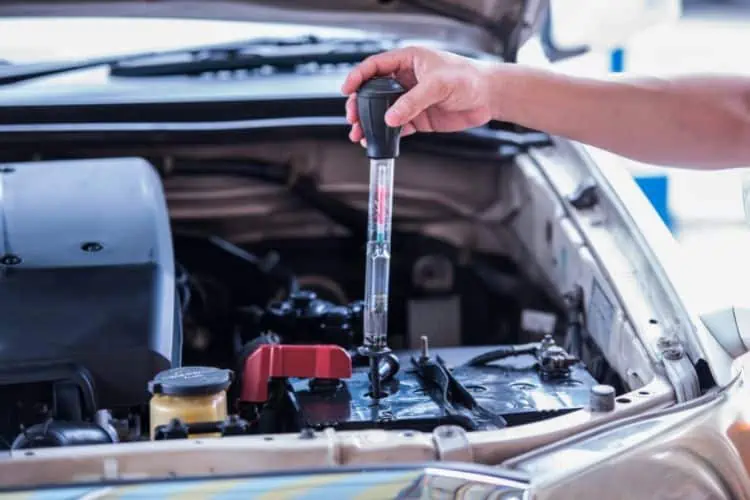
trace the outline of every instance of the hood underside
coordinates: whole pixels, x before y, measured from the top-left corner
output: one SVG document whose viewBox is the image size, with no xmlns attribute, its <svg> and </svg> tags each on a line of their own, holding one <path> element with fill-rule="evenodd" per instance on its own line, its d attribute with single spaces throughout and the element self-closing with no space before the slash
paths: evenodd
<svg viewBox="0 0 750 500">
<path fill-rule="evenodd" d="M 474 43 L 481 37 L 484 49 L 500 55 L 507 60 L 514 60 L 518 49 L 540 25 L 547 10 L 548 0 L 333 0 L 288 0 L 281 3 L 268 0 L 243 0 L 217 1 L 195 0 L 164 0 L 157 2 L 138 2 L 130 0 L 114 0 L 97 2 L 33 1 L 3 2 L 0 6 L 0 16 L 98 16 L 169 17 L 287 22 L 341 26 L 385 32 L 407 37 L 422 37 L 429 35 L 442 39 L 454 39 L 456 27 L 471 28 L 476 32 Z"/>
</svg>

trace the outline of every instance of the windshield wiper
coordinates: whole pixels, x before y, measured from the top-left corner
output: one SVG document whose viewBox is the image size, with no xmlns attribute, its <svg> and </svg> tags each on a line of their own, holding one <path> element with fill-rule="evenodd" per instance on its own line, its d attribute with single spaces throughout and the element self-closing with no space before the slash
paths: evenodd
<svg viewBox="0 0 750 500">
<path fill-rule="evenodd" d="M 111 65 L 111 75 L 121 77 L 139 77 L 192 76 L 215 72 L 243 70 L 247 71 L 262 70 L 270 72 L 289 72 L 308 65 L 332 65 L 357 63 L 367 57 L 384 51 L 396 45 L 385 40 L 325 40 L 303 45 L 254 46 L 215 50 L 190 51 L 117 62 Z"/>
<path fill-rule="evenodd" d="M 105 65 L 110 65 L 112 76 L 156 76 L 200 74 L 206 72 L 239 69 L 252 69 L 268 66 L 286 69 L 309 63 L 329 64 L 354 63 L 368 56 L 396 46 L 397 41 L 393 39 L 323 38 L 313 35 L 306 35 L 298 37 L 258 38 L 229 43 L 199 46 L 170 50 L 100 57 L 73 61 L 57 61 L 0 66 L 0 86 L 47 76 Z"/>
</svg>

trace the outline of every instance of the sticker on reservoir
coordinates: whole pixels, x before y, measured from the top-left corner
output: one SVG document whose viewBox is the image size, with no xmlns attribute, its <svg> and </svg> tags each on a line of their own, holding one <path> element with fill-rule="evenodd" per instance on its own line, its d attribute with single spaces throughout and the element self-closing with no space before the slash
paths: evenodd
<svg viewBox="0 0 750 500">
<path fill-rule="evenodd" d="M 614 308 L 611 302 L 595 278 L 592 283 L 592 287 L 587 318 L 588 332 L 599 341 L 602 346 L 606 347 L 612 325 L 614 314 Z"/>
</svg>

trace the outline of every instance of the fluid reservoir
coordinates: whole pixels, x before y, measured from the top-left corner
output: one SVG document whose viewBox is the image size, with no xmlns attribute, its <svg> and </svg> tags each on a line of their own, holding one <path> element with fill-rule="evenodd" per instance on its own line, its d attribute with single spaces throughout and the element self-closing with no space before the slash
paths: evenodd
<svg viewBox="0 0 750 500">
<path fill-rule="evenodd" d="M 153 441 L 156 428 L 161 425 L 166 425 L 173 419 L 177 418 L 187 424 L 191 423 L 223 421 L 227 418 L 227 395 L 226 391 L 232 382 L 233 374 L 231 370 L 197 366 L 198 367 L 179 367 L 160 372 L 149 384 L 149 390 L 152 395 L 150 402 L 150 436 Z M 204 434 L 200 437 L 209 437 Z"/>
</svg>

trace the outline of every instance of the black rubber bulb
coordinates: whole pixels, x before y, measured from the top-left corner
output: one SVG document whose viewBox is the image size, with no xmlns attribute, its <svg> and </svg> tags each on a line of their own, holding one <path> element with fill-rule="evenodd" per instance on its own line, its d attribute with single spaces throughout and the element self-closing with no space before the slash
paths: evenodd
<svg viewBox="0 0 750 500">
<path fill-rule="evenodd" d="M 373 159 L 397 158 L 399 154 L 401 127 L 388 127 L 385 122 L 385 113 L 398 98 L 405 93 L 404 89 L 394 78 L 380 77 L 366 81 L 357 92 L 357 104 L 360 121 L 367 144 L 367 156 Z"/>
</svg>

